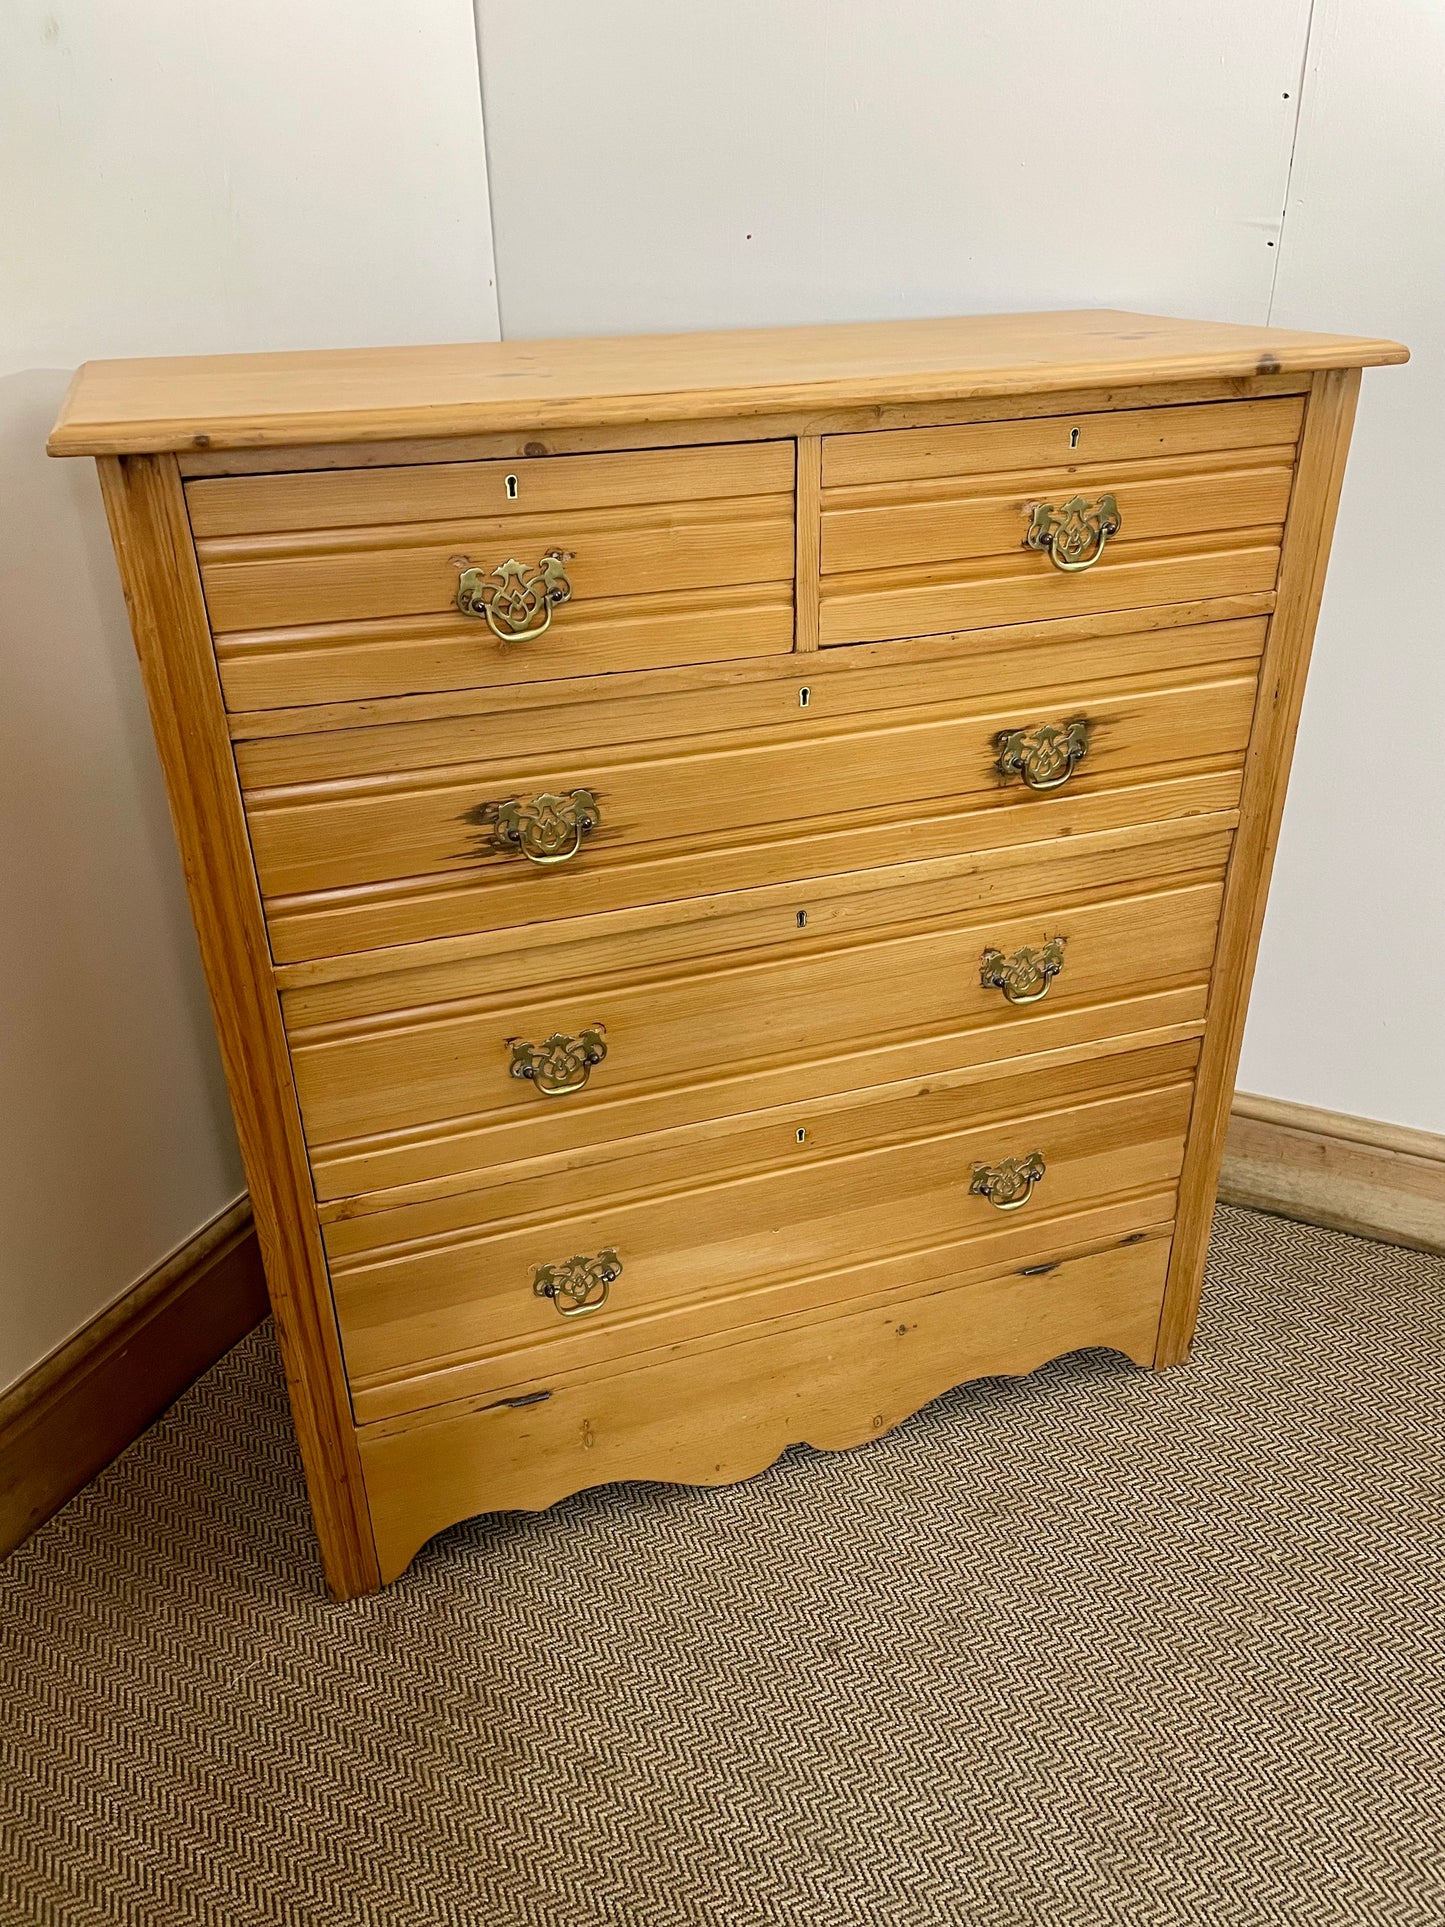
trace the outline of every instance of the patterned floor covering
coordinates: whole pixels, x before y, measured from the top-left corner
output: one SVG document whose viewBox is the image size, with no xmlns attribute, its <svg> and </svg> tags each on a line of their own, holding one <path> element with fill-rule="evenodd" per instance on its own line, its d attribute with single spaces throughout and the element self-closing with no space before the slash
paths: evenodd
<svg viewBox="0 0 1445 1927">
<path fill-rule="evenodd" d="M 1436 1260 L 1240 1212 L 1220 1213 L 1205 1320 L 1191 1367 L 1155 1376 L 1098 1353 L 950 1394 L 889 1437 L 835 1458 L 797 1449 L 761 1479 L 721 1492 L 630 1486 L 451 1531 L 386 1595 L 341 1608 L 323 1596 L 269 1328 L 242 1344 L 0 1574 L 0 1917 L 5 1923 L 532 1927 L 968 1927 L 1284 1923 L 1294 1927 L 1438 1926 L 1445 1917 L 1445 1266 Z"/>
</svg>

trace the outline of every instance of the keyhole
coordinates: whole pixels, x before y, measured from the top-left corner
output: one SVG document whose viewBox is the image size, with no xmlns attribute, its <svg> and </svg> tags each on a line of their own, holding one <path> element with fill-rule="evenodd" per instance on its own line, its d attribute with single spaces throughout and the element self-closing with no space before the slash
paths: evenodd
<svg viewBox="0 0 1445 1927">
<path fill-rule="evenodd" d="M 514 474 L 508 474 L 505 479 L 505 487 L 507 498 L 512 501 L 518 499 L 518 477 Z"/>
<path fill-rule="evenodd" d="M 1070 430 L 1069 446 L 1071 450 L 1078 448 L 1080 437 L 1080 428 L 1076 426 Z"/>
<path fill-rule="evenodd" d="M 799 929 L 805 928 L 808 920 L 808 914 L 806 910 L 799 910 L 796 914 L 796 924 Z"/>
<path fill-rule="evenodd" d="M 799 689 L 799 707 L 805 709 L 810 705 L 811 693 L 810 687 L 804 686 Z"/>
<path fill-rule="evenodd" d="M 796 1131 L 796 1140 L 799 1145 L 804 1144 L 807 1140 L 807 1133 L 805 1128 L 798 1128 Z"/>
</svg>

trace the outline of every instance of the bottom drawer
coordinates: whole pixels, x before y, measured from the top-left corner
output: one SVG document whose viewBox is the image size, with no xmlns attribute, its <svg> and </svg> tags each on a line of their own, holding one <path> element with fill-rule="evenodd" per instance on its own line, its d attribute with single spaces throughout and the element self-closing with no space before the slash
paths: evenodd
<svg viewBox="0 0 1445 1927">
<path fill-rule="evenodd" d="M 383 1583 L 398 1576 L 426 1540 L 448 1525 L 483 1511 L 542 1509 L 575 1491 L 622 1479 L 725 1485 L 761 1471 L 793 1442 L 839 1451 L 876 1437 L 954 1385 L 972 1378 L 1026 1373 L 1050 1359 L 1084 1347 L 1108 1347 L 1144 1365 L 1153 1360 L 1170 1247 L 1169 1226 L 1061 1254 L 1047 1265 L 993 1272 L 913 1291 L 849 1314 L 663 1358 L 643 1368 L 593 1372 L 504 1399 L 448 1407 L 420 1419 L 362 1427 L 357 1438 Z"/>
<path fill-rule="evenodd" d="M 997 1080 L 982 1099 L 977 1088 L 914 1087 L 897 1096 L 860 1093 L 850 1108 L 795 1127 L 781 1120 L 730 1144 L 731 1170 L 701 1163 L 689 1181 L 685 1161 L 664 1148 L 615 1161 L 600 1174 L 531 1179 L 447 1202 L 440 1225 L 434 1205 L 388 1210 L 328 1227 L 333 1286 L 357 1418 L 381 1418 L 625 1356 L 795 1311 L 823 1311 L 891 1282 L 1053 1248 L 1064 1225 L 1124 1206 L 1132 1226 L 1170 1219 L 1191 1101 L 1193 1042 Z"/>
</svg>

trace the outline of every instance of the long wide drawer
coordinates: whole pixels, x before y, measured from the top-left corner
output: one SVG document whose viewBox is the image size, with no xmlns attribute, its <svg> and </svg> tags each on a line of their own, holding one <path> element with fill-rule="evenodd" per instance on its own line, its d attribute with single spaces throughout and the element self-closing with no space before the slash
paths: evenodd
<svg viewBox="0 0 1445 1927">
<path fill-rule="evenodd" d="M 895 861 L 1234 807 L 1257 689 L 1253 655 L 1130 681 L 1068 682 L 1069 645 L 1034 645 L 1030 651 L 1055 660 L 1061 681 L 982 701 L 920 674 L 910 706 L 873 718 L 816 719 L 800 704 L 787 724 L 691 737 L 528 751 L 524 715 L 453 719 L 428 726 L 424 767 L 397 767 L 417 739 L 393 740 L 387 727 L 240 745 L 238 756 L 255 858 L 278 963 L 649 903 Z M 1258 624 L 1222 624 L 1221 649 L 1237 650 Z M 1176 804 L 1156 792 L 1202 777 L 1206 790 Z"/>
<path fill-rule="evenodd" d="M 612 1163 L 601 1171 L 526 1180 L 476 1194 L 348 1216 L 324 1227 L 338 1316 L 357 1418 L 380 1417 L 596 1361 L 851 1298 L 876 1287 L 875 1267 L 892 1262 L 908 1275 L 1019 1253 L 1023 1261 L 1087 1234 L 1170 1220 L 1190 1103 L 1195 1046 L 1180 1044 L 1062 1071 L 1051 1069 L 978 1087 L 915 1086 L 907 1095 L 861 1094 L 855 1106 L 737 1136 L 725 1146 L 732 1168 L 719 1172 L 717 1147 L 702 1147 L 691 1181 L 681 1173 L 689 1153 L 666 1150 Z M 1170 1081 L 1119 1090 L 1126 1079 L 1173 1072 Z"/>
<path fill-rule="evenodd" d="M 225 697 L 233 711 L 382 697 L 785 652 L 792 642 L 794 444 L 769 442 L 714 447 L 205 479 L 189 482 L 187 497 Z M 457 607 L 464 588 L 472 614 Z"/>
<path fill-rule="evenodd" d="M 823 452 L 820 638 L 827 646 L 1269 590 L 1274 586 L 1303 410 L 1299 397 L 1123 411 L 1109 414 L 825 437 Z"/>
<path fill-rule="evenodd" d="M 1025 1373 L 1062 1354 L 1085 1347 L 1111 1347 L 1144 1366 L 1154 1358 L 1170 1247 L 1168 1224 L 1107 1233 L 1100 1242 L 1061 1248 L 1042 1264 L 951 1267 L 944 1276 L 917 1274 L 868 1302 L 807 1322 L 782 1320 L 743 1335 L 530 1383 L 511 1396 L 464 1399 L 420 1414 L 372 1422 L 357 1431 L 368 1504 L 383 1581 L 396 1577 L 427 1538 L 465 1515 L 491 1511 L 539 1510 L 578 1490 L 623 1479 L 724 1485 L 760 1471 L 793 1442 L 839 1451 L 880 1436 L 932 1399 L 968 1379 Z"/>
<path fill-rule="evenodd" d="M 562 924 L 544 950 L 499 944 L 465 959 L 429 962 L 403 950 L 392 972 L 285 991 L 283 1006 L 317 1194 L 323 1200 L 581 1148 L 996 1057 L 1053 1050 L 1165 1026 L 1202 1025 L 1230 832 L 1219 828 L 1134 843 L 1118 837 L 1043 845 L 990 868 L 973 860 L 868 873 L 807 906 L 700 900 L 690 917 L 608 940 L 593 924 L 575 936 Z"/>
</svg>

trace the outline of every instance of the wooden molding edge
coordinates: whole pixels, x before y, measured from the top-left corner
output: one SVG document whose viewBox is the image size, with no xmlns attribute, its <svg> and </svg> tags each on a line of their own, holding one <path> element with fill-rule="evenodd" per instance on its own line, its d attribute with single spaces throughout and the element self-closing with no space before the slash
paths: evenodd
<svg viewBox="0 0 1445 1927">
<path fill-rule="evenodd" d="M 261 900 L 233 755 L 229 751 L 223 698 L 182 484 L 173 458 L 102 459 L 98 469 L 187 884 L 260 1245 L 327 1584 L 339 1600 L 377 1589 L 376 1558 L 340 1340 Z"/>
<path fill-rule="evenodd" d="M 0 1556 L 14 1549 L 125 1449 L 197 1378 L 268 1313 L 267 1293 L 248 1197 L 227 1208 L 0 1396 Z"/>
<path fill-rule="evenodd" d="M 1206 1031 L 1179 1188 L 1175 1238 L 1155 1361 L 1161 1368 L 1183 1362 L 1189 1353 L 1197 1316 L 1221 1164 L 1267 894 L 1360 381 L 1358 368 L 1316 375 L 1307 400 L 1281 554 L 1275 609 L 1268 628 L 1244 773 L 1239 822 L 1227 875 L 1210 988 Z"/>
<path fill-rule="evenodd" d="M 1243 1093 L 1235 1093 L 1219 1184 L 1219 1200 L 1418 1250 L 1445 1254 L 1445 1136 Z"/>
</svg>

